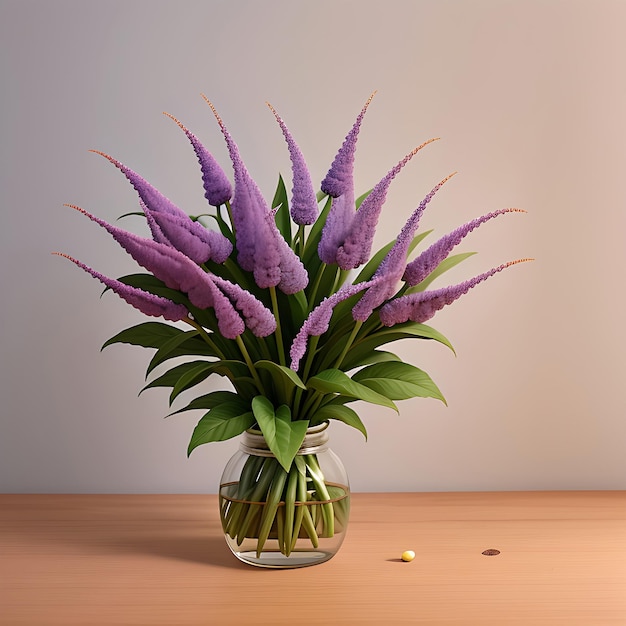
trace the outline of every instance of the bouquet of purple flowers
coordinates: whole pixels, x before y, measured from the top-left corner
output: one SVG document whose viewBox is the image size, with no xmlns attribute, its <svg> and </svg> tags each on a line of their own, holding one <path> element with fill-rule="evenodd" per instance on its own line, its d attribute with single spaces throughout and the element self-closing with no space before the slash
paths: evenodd
<svg viewBox="0 0 626 626">
<path fill-rule="evenodd" d="M 489 220 L 520 209 L 503 209 L 486 214 L 454 230 L 417 254 L 412 254 L 429 232 L 417 234 L 420 219 L 428 203 L 451 176 L 440 181 L 414 210 L 396 239 L 372 254 L 376 226 L 392 180 L 413 157 L 434 139 L 425 142 L 400 160 L 368 193 L 355 197 L 353 167 L 358 134 L 370 97 L 337 153 L 316 194 L 304 157 L 284 122 L 270 105 L 288 146 L 292 167 L 292 190 L 289 198 L 281 177 L 272 204 L 268 204 L 246 168 L 233 138 L 209 101 L 226 142 L 232 164 L 234 184 L 196 136 L 173 117 L 191 143 L 199 162 L 206 199 L 213 210 L 207 215 L 190 217 L 131 169 L 106 154 L 100 153 L 122 172 L 134 188 L 153 238 L 144 238 L 110 224 L 77 207 L 73 207 L 104 228 L 145 271 L 113 280 L 68 256 L 75 263 L 144 314 L 187 325 L 150 321 L 124 330 L 103 344 L 127 343 L 155 349 L 146 374 L 175 357 L 192 357 L 151 380 L 144 388 L 171 387 L 170 404 L 183 392 L 216 375 L 230 379 L 230 389 L 201 394 L 175 413 L 200 409 L 205 411 L 191 437 L 188 454 L 199 445 L 231 438 L 253 428 L 262 433 L 274 457 L 273 476 L 260 491 L 262 476 L 249 474 L 240 486 L 242 502 L 256 487 L 257 499 L 285 502 L 289 525 L 297 524 L 298 514 L 293 515 L 294 496 L 286 493 L 290 478 L 306 487 L 316 469 L 293 462 L 309 427 L 337 419 L 367 435 L 366 428 L 350 404 L 359 400 L 396 409 L 396 401 L 421 396 L 445 400 L 436 385 L 425 372 L 380 347 L 401 339 L 429 339 L 451 347 L 447 339 L 425 323 L 439 310 L 501 270 L 525 259 L 504 264 L 459 284 L 429 290 L 432 281 L 472 253 L 450 254 L 466 235 Z M 258 553 L 275 521 L 268 506 L 254 532 L 242 529 L 245 512 L 235 501 L 230 511 L 223 511 L 223 524 L 235 538 L 247 534 L 258 539 Z M 286 536 L 297 538 L 303 523 L 301 518 L 297 529 L 291 525 Z M 332 503 L 324 532 L 332 532 Z M 284 540 L 281 549 L 288 556 L 294 543 Z M 315 530 L 306 532 L 315 546 Z"/>
</svg>

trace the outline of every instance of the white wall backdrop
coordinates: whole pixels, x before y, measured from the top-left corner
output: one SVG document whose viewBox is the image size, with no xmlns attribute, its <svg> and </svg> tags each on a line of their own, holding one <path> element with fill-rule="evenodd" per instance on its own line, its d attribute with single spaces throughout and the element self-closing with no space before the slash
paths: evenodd
<svg viewBox="0 0 626 626">
<path fill-rule="evenodd" d="M 290 174 L 283 138 L 264 102 L 269 99 L 287 121 L 319 182 L 369 93 L 378 90 L 361 130 L 356 163 L 356 184 L 362 192 L 374 184 L 409 150 L 431 136 L 443 137 L 413 160 L 394 182 L 377 237 L 380 244 L 394 237 L 411 211 L 436 182 L 455 169 L 460 172 L 429 206 L 421 224 L 441 234 L 485 212 L 510 206 L 523 207 L 529 214 L 504 216 L 468 237 L 462 249 L 480 252 L 446 277 L 455 283 L 507 260 L 529 256 L 537 261 L 506 270 L 437 315 L 431 323 L 454 343 L 457 356 L 438 345 L 415 342 L 396 347 L 399 353 L 431 374 L 449 401 L 447 407 L 431 399 L 400 402 L 401 414 L 365 406 L 359 410 L 370 432 L 369 442 L 340 423 L 332 427 L 333 447 L 345 461 L 356 491 L 571 489 L 626 489 L 625 315 L 626 152 L 625 3 L 618 0 L 344 0 L 186 1 L 52 1 L 0 0 L 1 158 L 0 492 L 215 492 L 221 469 L 238 444 L 234 441 L 200 447 L 187 460 L 186 445 L 200 413 L 161 419 L 168 412 L 166 391 L 151 390 L 137 397 L 151 352 L 124 345 L 98 351 L 106 338 L 144 318 L 110 293 L 100 299 L 100 284 L 51 252 L 61 250 L 113 277 L 135 270 L 134 264 L 102 230 L 62 204 L 75 203 L 109 221 L 137 206 L 134 192 L 115 168 L 87 149 L 107 151 L 135 169 L 191 214 L 202 212 L 205 204 L 196 160 L 183 135 L 161 112 L 176 114 L 228 166 L 222 136 L 199 92 L 214 100 L 263 192 L 271 195 L 279 172 Z"/>
</svg>

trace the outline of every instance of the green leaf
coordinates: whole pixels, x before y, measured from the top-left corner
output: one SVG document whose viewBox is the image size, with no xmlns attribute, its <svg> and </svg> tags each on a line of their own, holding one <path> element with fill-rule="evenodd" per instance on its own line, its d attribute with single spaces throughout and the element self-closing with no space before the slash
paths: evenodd
<svg viewBox="0 0 626 626">
<path fill-rule="evenodd" d="M 180 378 L 200 364 L 205 364 L 207 361 L 193 361 L 180 364 L 172 368 L 160 376 L 149 383 L 141 389 L 140 394 L 147 389 L 159 387 L 174 387 Z"/>
<path fill-rule="evenodd" d="M 301 259 L 309 272 L 310 276 L 315 275 L 321 263 L 317 253 L 319 242 L 321 238 L 322 231 L 332 204 L 332 197 L 326 196 L 325 204 L 320 213 L 314 225 L 312 226 L 307 239 L 305 252 Z"/>
<path fill-rule="evenodd" d="M 220 356 L 203 340 L 199 336 L 199 332 L 194 330 L 182 332 L 167 341 L 157 350 L 149 364 L 146 372 L 146 376 L 160 364 L 169 359 L 182 356 L 193 355 L 202 355 L 212 357 Z"/>
<path fill-rule="evenodd" d="M 145 322 L 122 331 L 113 337 L 109 339 L 103 344 L 102 349 L 115 343 L 126 343 L 151 348 L 159 348 L 172 338 L 184 332 L 173 326 L 159 322 Z"/>
<path fill-rule="evenodd" d="M 226 402 L 240 402 L 244 406 L 249 408 L 249 403 L 238 394 L 230 391 L 220 390 L 194 398 L 188 405 L 169 414 L 167 417 L 187 411 L 201 409 L 211 409 Z"/>
<path fill-rule="evenodd" d="M 339 393 L 345 395 L 374 404 L 388 407 L 398 411 L 398 409 L 392 401 L 383 395 L 351 379 L 348 375 L 341 371 L 336 369 L 329 369 L 319 373 L 308 380 L 307 387 L 326 393 Z"/>
<path fill-rule="evenodd" d="M 197 446 L 207 443 L 226 440 L 239 435 L 247 429 L 254 425 L 254 417 L 250 409 L 244 410 L 240 402 L 231 401 L 223 403 L 213 408 L 201 418 L 194 430 L 188 448 L 188 457 Z"/>
<path fill-rule="evenodd" d="M 371 334 L 364 339 L 358 341 L 350 348 L 344 361 L 350 362 L 364 358 L 374 350 L 382 345 L 403 339 L 413 339 L 417 338 L 434 340 L 446 346 L 454 352 L 452 345 L 444 336 L 433 328 L 426 325 L 413 322 L 407 322 L 388 328 L 383 328 Z"/>
<path fill-rule="evenodd" d="M 369 196 L 373 189 L 371 189 L 366 192 L 362 194 L 356 199 L 355 204 L 357 211 L 360 207 L 360 206 L 367 196 Z"/>
<path fill-rule="evenodd" d="M 294 294 L 290 294 L 287 299 L 291 320 L 290 318 L 291 326 L 297 331 L 302 325 L 308 314 L 308 302 L 304 290 L 302 290 Z"/>
<path fill-rule="evenodd" d="M 288 406 L 282 405 L 275 411 L 271 402 L 263 396 L 256 396 L 252 401 L 252 410 L 257 422 L 270 449 L 284 469 L 289 472 L 292 463 L 304 439 L 309 422 L 304 420 L 291 421 L 291 413 Z"/>
<path fill-rule="evenodd" d="M 402 400 L 417 397 L 429 397 L 438 399 L 445 403 L 445 399 L 436 385 L 426 372 L 410 364 L 399 361 L 393 362 L 379 363 L 368 366 L 353 375 L 353 379 L 392 400 Z"/>
<path fill-rule="evenodd" d="M 131 216 L 140 216 L 145 218 L 145 216 L 144 212 L 129 212 L 119 216 L 117 219 L 118 220 Z"/>
<path fill-rule="evenodd" d="M 418 284 L 406 290 L 406 294 L 422 291 L 424 291 L 433 281 L 444 273 L 468 258 L 476 254 L 475 252 L 466 252 L 453 255 L 445 259 L 422 281 Z"/>
<path fill-rule="evenodd" d="M 342 364 L 342 371 L 348 371 L 355 368 L 375 363 L 391 361 L 400 361 L 401 359 L 393 353 L 387 351 L 377 350 L 372 350 L 361 357 L 351 359 L 346 357 Z"/>
<path fill-rule="evenodd" d="M 213 362 L 195 361 L 195 367 L 191 368 L 178 379 L 171 392 L 169 401 L 171 405 L 175 398 L 184 391 L 206 380 L 210 375 L 215 374 L 222 376 L 227 376 L 235 383 L 238 378 L 233 371 L 236 369 L 243 371 L 241 367 L 243 365 L 247 374 L 247 368 L 244 363 L 237 361 L 220 360 Z"/>
<path fill-rule="evenodd" d="M 206 362 L 198 365 L 187 372 L 177 381 L 172 390 L 169 400 L 170 406 L 177 396 L 184 391 L 202 382 L 211 375 L 214 371 L 216 364 Z"/>
<path fill-rule="evenodd" d="M 279 377 L 292 386 L 296 386 L 306 390 L 306 386 L 302 381 L 296 372 L 286 366 L 282 366 L 272 361 L 262 360 L 254 364 L 256 368 L 268 370 L 273 376 Z"/>
<path fill-rule="evenodd" d="M 358 415 L 353 409 L 344 405 L 332 404 L 328 404 L 319 408 L 315 414 L 315 423 L 319 423 L 327 420 L 334 419 L 342 422 L 349 426 L 354 427 L 362 433 L 367 441 L 367 432 L 365 427 Z"/>
<path fill-rule="evenodd" d="M 291 246 L 291 239 L 292 235 L 291 230 L 291 219 L 289 210 L 287 193 L 283 179 L 280 174 L 276 190 L 272 203 L 272 209 L 278 208 L 275 215 L 275 221 L 278 229 L 289 246 Z"/>
</svg>

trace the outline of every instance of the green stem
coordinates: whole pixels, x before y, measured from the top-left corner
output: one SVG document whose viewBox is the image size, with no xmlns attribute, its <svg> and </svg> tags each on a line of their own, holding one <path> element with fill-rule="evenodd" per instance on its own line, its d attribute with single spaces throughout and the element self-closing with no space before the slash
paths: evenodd
<svg viewBox="0 0 626 626">
<path fill-rule="evenodd" d="M 305 245 L 305 227 L 301 224 L 298 228 L 297 235 L 298 239 L 299 255 L 301 259 L 304 255 Z"/>
<path fill-rule="evenodd" d="M 310 293 L 309 301 L 312 309 L 315 305 L 317 294 L 323 275 L 329 265 L 322 263 L 318 271 Z"/>
<path fill-rule="evenodd" d="M 286 366 L 284 348 L 280 320 L 279 310 L 275 286 L 269 288 L 271 297 L 273 311 L 277 326 L 275 333 L 277 344 L 277 348 L 280 366 Z"/>
<path fill-rule="evenodd" d="M 344 346 L 342 351 L 337 360 L 334 366 L 335 370 L 339 368 L 348 351 L 352 345 L 357 335 L 363 324 L 362 321 L 357 320 L 352 331 L 350 336 Z"/>
<path fill-rule="evenodd" d="M 303 381 L 306 383 L 310 371 L 317 346 L 320 337 L 318 336 L 311 337 L 307 351 L 307 356 L 303 371 Z M 302 388 L 298 387 L 295 392 L 293 407 L 293 411 L 294 419 L 298 419 L 298 413 L 302 396 L 303 390 Z"/>
<path fill-rule="evenodd" d="M 194 320 L 186 317 L 184 321 L 196 329 L 200 335 L 204 340 L 215 352 L 218 357 L 223 360 L 226 358 L 222 351 L 220 350 L 203 327 Z"/>
<path fill-rule="evenodd" d="M 246 348 L 241 336 L 237 336 L 236 341 L 238 345 L 250 372 L 261 395 L 265 396 L 267 395 L 263 387 L 263 385 Z"/>
</svg>

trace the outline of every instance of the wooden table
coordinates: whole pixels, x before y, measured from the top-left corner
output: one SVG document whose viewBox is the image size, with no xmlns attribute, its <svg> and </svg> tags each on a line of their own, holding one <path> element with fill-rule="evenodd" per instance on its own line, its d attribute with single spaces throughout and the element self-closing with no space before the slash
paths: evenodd
<svg viewBox="0 0 626 626">
<path fill-rule="evenodd" d="M 228 552 L 219 527 L 216 496 L 188 495 L 0 495 L 0 624 L 10 626 L 23 624 L 77 626 L 129 624 L 172 625 L 199 624 L 387 625 L 392 624 L 518 625 L 531 626 L 543 624 L 626 625 L 626 492 L 574 492 L 354 494 L 349 532 L 339 554 L 327 563 L 307 568 L 280 571 L 259 569 L 241 563 Z M 406 564 L 398 558 L 407 548 L 416 551 L 416 559 Z M 501 551 L 496 557 L 481 554 L 488 548 Z"/>
</svg>

